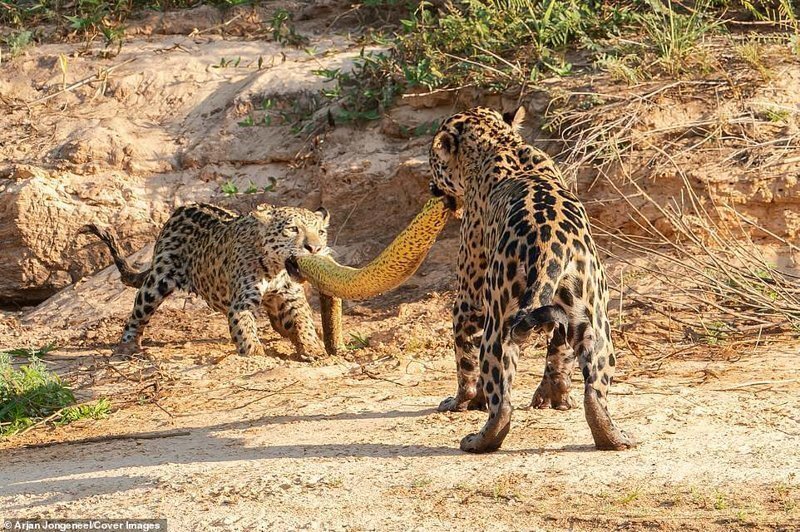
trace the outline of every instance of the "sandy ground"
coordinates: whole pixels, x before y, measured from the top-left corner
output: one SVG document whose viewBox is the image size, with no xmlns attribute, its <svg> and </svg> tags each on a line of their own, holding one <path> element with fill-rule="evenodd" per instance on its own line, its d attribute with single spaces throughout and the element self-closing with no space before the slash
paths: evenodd
<svg viewBox="0 0 800 532">
<path fill-rule="evenodd" d="M 641 442 L 637 449 L 619 453 L 595 451 L 581 408 L 567 412 L 524 409 L 541 374 L 543 359 L 539 346 L 528 347 L 514 394 L 516 409 L 512 430 L 501 452 L 477 457 L 458 451 L 459 438 L 483 424 L 484 413 L 445 414 L 434 411 L 439 400 L 454 391 L 447 308 L 450 292 L 398 306 L 391 299 L 349 309 L 346 328 L 370 339 L 371 346 L 313 366 L 289 360 L 290 345 L 262 327 L 270 356 L 246 359 L 231 354 L 223 319 L 192 299 L 184 310 L 180 298 L 155 318 L 147 341 L 149 361 L 125 361 L 107 357 L 121 325 L 121 316 L 88 330 L 47 357 L 48 363 L 85 385 L 82 392 L 111 397 L 117 409 L 108 419 L 34 431 L 0 444 L 4 461 L 0 485 L 0 507 L 5 516 L 75 517 L 165 517 L 176 530 L 375 529 L 485 529 L 528 530 L 663 529 L 668 530 L 797 529 L 800 525 L 800 455 L 800 399 L 795 349 L 764 346 L 756 351 L 683 358 L 677 346 L 659 357 L 622 356 L 610 404 L 616 419 Z M 48 333 L 32 323 L 24 329 L 30 339 Z M 82 439 L 126 434 L 123 440 L 86 442 Z"/>
<path fill-rule="evenodd" d="M 417 275 L 398 291 L 365 303 L 345 303 L 345 330 L 370 342 L 312 366 L 293 360 L 291 346 L 261 322 L 267 357 L 236 357 L 224 319 L 193 297 L 173 297 L 158 312 L 146 332 L 147 358 L 129 361 L 110 356 L 134 296 L 109 268 L 68 287 L 38 307 L 0 313 L 0 349 L 57 344 L 44 361 L 74 386 L 80 401 L 108 396 L 115 408 L 108 419 L 55 427 L 44 426 L 0 442 L 0 517 L 85 517 L 168 518 L 170 530 L 489 530 L 800 530 L 800 387 L 797 337 L 698 344 L 684 325 L 647 312 L 627 299 L 612 313 L 619 365 L 609 404 L 614 418 L 641 443 L 636 449 L 619 453 L 595 452 L 581 407 L 568 412 L 525 410 L 545 366 L 541 345 L 527 346 L 515 387 L 513 428 L 500 452 L 479 457 L 459 452 L 459 439 L 484 423 L 484 413 L 445 414 L 434 411 L 440 400 L 456 390 L 449 308 L 453 298 L 457 227 L 451 223 Z M 120 187 L 119 200 L 97 200 L 94 187 L 68 196 L 78 204 L 101 204 L 92 217 L 136 207 L 126 234 L 129 247 L 147 242 L 172 204 L 195 199 L 227 200 L 219 191 L 222 182 L 268 184 L 271 175 L 280 177 L 280 187 L 256 199 L 270 202 L 330 205 L 339 260 L 355 265 L 372 256 L 411 218 L 425 194 L 425 138 L 396 138 L 397 121 L 410 128 L 452 111 L 450 105 L 430 101 L 431 110 L 403 105 L 381 124 L 370 128 L 335 128 L 316 147 L 288 133 L 288 125 L 244 129 L 237 125 L 265 95 L 295 99 L 323 84 L 311 69 L 346 65 L 361 49 L 346 38 L 324 34 L 338 15 L 335 9 L 298 27 L 311 36 L 311 54 L 265 42 L 191 31 L 219 24 L 222 18 L 172 20 L 174 35 L 152 35 L 146 21 L 136 26 L 144 36 L 127 41 L 119 57 L 109 60 L 78 53 L 79 44 L 46 44 L 15 60 L 0 86 L 13 101 L 31 101 L 57 89 L 62 80 L 55 62 L 60 53 L 69 54 L 71 81 L 134 57 L 105 80 L 64 95 L 33 114 L 15 105 L 0 122 L 0 155 L 54 172 L 71 172 L 75 183 Z M 213 69 L 223 58 L 241 57 L 241 65 Z M 605 207 L 605 219 L 620 219 L 618 204 Z M 622 265 L 607 261 L 613 287 Z M 598 201 L 596 192 L 586 193 L 587 203 Z M 143 265 L 150 248 L 135 256 Z M 109 260 L 95 250 L 92 261 Z M 260 56 L 270 68 L 255 68 Z"/>
</svg>

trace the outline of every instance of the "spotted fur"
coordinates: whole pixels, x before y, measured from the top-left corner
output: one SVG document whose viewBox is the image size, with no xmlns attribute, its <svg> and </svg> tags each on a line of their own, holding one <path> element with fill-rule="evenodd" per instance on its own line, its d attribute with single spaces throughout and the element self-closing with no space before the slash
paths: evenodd
<svg viewBox="0 0 800 532">
<path fill-rule="evenodd" d="M 314 212 L 299 208 L 262 205 L 252 212 L 241 216 L 216 206 L 205 204 L 192 204 L 177 208 L 165 224 L 156 241 L 152 263 L 145 271 L 136 272 L 121 254 L 113 234 L 94 225 L 85 226 L 81 231 L 98 235 L 107 245 L 126 285 L 139 288 L 131 315 L 126 323 L 119 348 L 119 352 L 130 353 L 141 349 L 142 332 L 159 305 L 176 289 L 199 294 L 213 309 L 227 314 L 230 333 L 240 355 L 263 355 L 264 349 L 258 337 L 254 313 L 263 305 L 274 330 L 292 341 L 300 357 L 306 359 L 314 358 L 324 353 L 298 271 L 292 266 L 296 257 L 308 254 L 324 254 L 328 252 L 326 230 L 330 219 L 324 208 Z"/>
<path fill-rule="evenodd" d="M 616 363 L 607 314 L 608 291 L 605 277 L 592 236 L 584 207 L 568 189 L 561 174 L 547 154 L 527 144 L 517 130 L 525 115 L 521 108 L 511 120 L 488 108 L 475 108 L 446 119 L 433 139 L 430 154 L 433 194 L 451 196 L 463 205 L 460 250 L 458 260 L 458 292 L 453 310 L 453 321 L 458 379 L 457 395 L 443 401 L 438 410 L 451 411 L 488 407 L 489 419 L 479 433 L 466 436 L 461 442 L 461 449 L 477 453 L 499 449 L 509 430 L 511 418 L 511 388 L 518 363 L 519 344 L 533 331 L 542 330 L 550 337 L 544 378 L 533 396 L 532 407 L 566 409 L 574 406 L 569 394 L 570 377 L 577 358 L 584 378 L 584 408 L 597 447 L 601 449 L 625 449 L 633 443 L 615 426 L 607 410 L 607 394 Z"/>
</svg>

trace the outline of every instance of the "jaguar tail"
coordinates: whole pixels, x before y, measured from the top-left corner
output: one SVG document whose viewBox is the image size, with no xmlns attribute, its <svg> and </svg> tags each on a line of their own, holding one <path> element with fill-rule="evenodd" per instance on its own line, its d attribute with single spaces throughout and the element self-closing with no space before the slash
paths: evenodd
<svg viewBox="0 0 800 532">
<path fill-rule="evenodd" d="M 537 330 L 541 330 L 550 325 L 558 328 L 562 328 L 562 332 L 565 336 L 568 326 L 568 317 L 564 309 L 557 305 L 547 305 L 531 310 L 521 310 L 512 319 L 509 325 L 511 338 L 515 343 L 520 343 L 527 339 L 532 331 Z"/>
<path fill-rule="evenodd" d="M 101 228 L 94 224 L 89 224 L 79 229 L 78 234 L 92 234 L 96 236 L 106 244 L 116 266 L 120 273 L 121 279 L 124 284 L 131 287 L 138 288 L 142 286 L 149 271 L 145 270 L 140 272 L 136 271 L 128 260 L 121 255 L 116 237 L 113 233 L 106 229 Z"/>
</svg>

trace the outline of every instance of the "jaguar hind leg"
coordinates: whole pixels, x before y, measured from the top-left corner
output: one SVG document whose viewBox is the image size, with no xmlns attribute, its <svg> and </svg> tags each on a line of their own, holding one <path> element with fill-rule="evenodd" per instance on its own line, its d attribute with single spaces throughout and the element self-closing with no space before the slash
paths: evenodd
<svg viewBox="0 0 800 532">
<path fill-rule="evenodd" d="M 152 269 L 145 279 L 135 298 L 134 306 L 131 314 L 125 325 L 120 343 L 115 349 L 115 353 L 127 356 L 131 356 L 142 351 L 141 339 L 143 331 L 157 309 L 163 302 L 176 288 L 177 284 L 172 277 L 165 277 L 159 278 Z"/>
<path fill-rule="evenodd" d="M 474 453 L 492 452 L 500 448 L 510 430 L 511 418 L 513 410 L 511 403 L 511 388 L 517 365 L 519 350 L 518 346 L 512 342 L 504 342 L 495 334 L 490 350 L 482 351 L 481 374 L 481 380 L 484 393 L 488 400 L 489 419 L 478 433 L 470 434 L 464 437 L 460 443 L 461 450 Z"/>
<path fill-rule="evenodd" d="M 444 399 L 437 408 L 439 412 L 449 411 L 486 410 L 486 400 L 483 392 L 478 365 L 478 353 L 483 326 L 481 317 L 464 298 L 458 297 L 453 308 L 453 323 L 456 361 L 458 381 L 458 387 L 456 395 Z"/>
<path fill-rule="evenodd" d="M 500 448 L 510 429 L 513 408 L 511 402 L 511 393 L 518 362 L 519 348 L 514 340 L 508 324 L 513 307 L 509 308 L 509 289 L 502 287 L 490 293 L 485 305 L 486 315 L 480 349 L 480 378 L 489 413 L 489 418 L 479 432 L 465 436 L 461 441 L 460 448 L 464 451 L 475 453 L 491 452 Z M 500 264 L 502 257 L 494 259 L 491 269 L 494 272 L 500 271 Z"/>
<path fill-rule="evenodd" d="M 596 448 L 600 450 L 625 450 L 635 446 L 636 442 L 615 425 L 609 413 L 607 406 L 607 393 L 613 377 L 615 362 L 613 350 L 610 342 L 601 337 L 596 337 L 593 327 L 584 323 L 575 328 L 583 333 L 576 332 L 575 350 L 584 380 L 584 407 L 586 419 L 592 433 Z"/>
</svg>

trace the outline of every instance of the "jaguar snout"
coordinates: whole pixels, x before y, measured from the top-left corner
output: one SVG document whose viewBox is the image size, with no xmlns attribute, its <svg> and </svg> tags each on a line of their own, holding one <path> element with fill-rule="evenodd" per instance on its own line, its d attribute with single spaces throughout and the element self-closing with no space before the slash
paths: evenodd
<svg viewBox="0 0 800 532">
<path fill-rule="evenodd" d="M 310 253 L 311 254 L 317 254 L 321 252 L 324 248 L 324 246 L 307 243 L 304 245 L 304 249 Z"/>
</svg>

